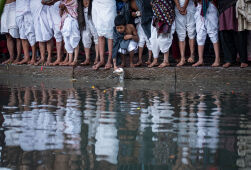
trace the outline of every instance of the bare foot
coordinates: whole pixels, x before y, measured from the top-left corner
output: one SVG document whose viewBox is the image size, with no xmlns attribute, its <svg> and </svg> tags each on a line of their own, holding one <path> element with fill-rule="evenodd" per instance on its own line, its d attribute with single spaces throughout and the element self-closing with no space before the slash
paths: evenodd
<svg viewBox="0 0 251 170">
<path fill-rule="evenodd" d="M 219 67 L 220 66 L 220 62 L 215 62 L 210 66 L 215 67 Z"/>
<path fill-rule="evenodd" d="M 58 65 L 62 62 L 60 60 L 56 60 L 55 62 L 50 65 L 54 66 Z"/>
<path fill-rule="evenodd" d="M 185 60 L 182 60 L 176 65 L 177 67 L 184 66 L 186 62 Z"/>
<path fill-rule="evenodd" d="M 244 68 L 248 67 L 248 64 L 246 63 L 241 63 L 241 66 L 239 67 Z"/>
<path fill-rule="evenodd" d="M 45 65 L 48 66 L 52 65 L 52 62 L 51 61 L 47 61 Z"/>
<path fill-rule="evenodd" d="M 194 56 L 190 56 L 192 57 L 189 57 L 187 61 L 192 64 L 192 63 L 196 62 L 194 60 Z"/>
<path fill-rule="evenodd" d="M 33 65 L 37 62 L 35 60 L 31 60 L 31 62 L 30 60 L 28 64 Z"/>
<path fill-rule="evenodd" d="M 95 69 L 93 70 L 97 70 L 101 67 L 104 66 L 104 62 L 99 62 L 91 68 Z"/>
<path fill-rule="evenodd" d="M 97 59 L 95 59 L 94 64 L 95 65 L 100 61 Z"/>
<path fill-rule="evenodd" d="M 112 64 L 111 63 L 107 63 L 105 66 L 105 69 L 109 69 L 112 68 Z"/>
<path fill-rule="evenodd" d="M 204 65 L 203 61 L 199 61 L 194 64 L 191 66 L 196 67 L 203 66 Z"/>
<path fill-rule="evenodd" d="M 167 62 L 163 61 L 161 65 L 157 66 L 160 68 L 163 68 L 171 65 Z"/>
<path fill-rule="evenodd" d="M 130 68 L 136 68 L 134 67 L 137 66 L 132 63 L 130 63 Z"/>
<path fill-rule="evenodd" d="M 226 68 L 230 67 L 232 65 L 230 64 L 232 63 L 228 62 L 224 64 L 223 67 Z"/>
<path fill-rule="evenodd" d="M 74 61 L 70 63 L 70 66 L 76 66 L 77 65 L 77 61 Z"/>
<path fill-rule="evenodd" d="M 18 58 L 14 60 L 13 63 L 14 64 L 18 64 L 20 59 Z"/>
<path fill-rule="evenodd" d="M 135 65 L 137 67 L 142 66 L 142 61 L 138 61 Z"/>
<path fill-rule="evenodd" d="M 149 60 L 146 62 L 144 62 L 148 65 L 152 64 L 151 63 L 151 61 Z"/>
<path fill-rule="evenodd" d="M 86 60 L 79 65 L 81 65 L 85 66 L 90 65 L 90 61 L 88 60 Z"/>
<path fill-rule="evenodd" d="M 45 60 L 41 58 L 39 61 L 34 64 L 34 65 L 38 66 L 36 65 L 44 64 Z"/>
<path fill-rule="evenodd" d="M 23 60 L 17 63 L 18 65 L 25 64 L 29 63 L 29 58 L 24 58 Z"/>
<path fill-rule="evenodd" d="M 153 61 L 148 67 L 150 68 L 154 67 L 158 65 L 158 62 L 157 61 Z"/>
<path fill-rule="evenodd" d="M 1 63 L 3 64 L 7 64 L 12 63 L 14 59 L 13 58 L 9 58 L 9 59 Z"/>
</svg>

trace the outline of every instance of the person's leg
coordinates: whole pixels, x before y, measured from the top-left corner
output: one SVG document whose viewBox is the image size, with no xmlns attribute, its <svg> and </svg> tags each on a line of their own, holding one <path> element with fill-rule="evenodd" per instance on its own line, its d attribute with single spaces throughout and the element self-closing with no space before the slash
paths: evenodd
<svg viewBox="0 0 251 170">
<path fill-rule="evenodd" d="M 68 63 L 64 64 L 66 65 L 70 65 L 72 63 L 73 59 L 73 53 L 69 53 L 69 59 Z"/>
<path fill-rule="evenodd" d="M 130 63 L 130 67 L 133 68 L 136 66 L 133 64 L 134 50 L 129 52 L 129 55 L 130 59 L 129 57 Z"/>
<path fill-rule="evenodd" d="M 138 62 L 134 65 L 137 66 L 141 66 L 142 64 L 143 48 L 144 49 L 143 47 L 139 47 L 139 51 L 138 55 L 139 53 L 138 58 Z"/>
<path fill-rule="evenodd" d="M 123 54 L 121 54 L 122 62 L 121 63 L 121 67 L 126 67 L 125 59 L 125 55 Z"/>
<path fill-rule="evenodd" d="M 60 42 L 56 42 L 57 57 L 56 61 L 52 64 L 53 66 L 58 65 L 62 62 L 62 44 L 63 44 L 61 40 Z"/>
<path fill-rule="evenodd" d="M 47 60 L 46 65 L 51 65 L 52 56 L 53 44 L 53 39 L 52 39 L 48 41 L 47 44 L 47 48 L 48 56 Z"/>
<path fill-rule="evenodd" d="M 63 62 L 58 65 L 67 65 L 69 61 L 69 53 L 66 53 L 66 56 Z"/>
<path fill-rule="evenodd" d="M 74 59 L 73 62 L 69 65 L 73 66 L 76 66 L 78 61 L 79 51 L 79 44 L 74 50 Z"/>
<path fill-rule="evenodd" d="M 84 48 L 85 52 L 85 54 L 86 58 L 84 62 L 81 63 L 81 65 L 89 65 L 90 63 L 90 48 Z"/>
<path fill-rule="evenodd" d="M 220 65 L 220 49 L 219 45 L 220 47 L 219 42 L 217 42 L 213 44 L 214 48 L 215 56 L 215 60 L 213 64 L 212 63 L 212 67 L 219 67 Z"/>
<path fill-rule="evenodd" d="M 220 32 L 220 38 L 223 51 L 224 55 L 224 60 L 225 64 L 222 66 L 225 68 L 227 68 L 230 67 L 234 62 L 235 57 L 236 59 L 237 53 L 234 41 L 235 41 L 235 31 L 231 31 L 225 30 Z"/>
<path fill-rule="evenodd" d="M 170 66 L 169 61 L 169 51 L 164 53 L 164 58 L 163 62 L 159 65 L 159 68 L 163 68 L 169 66 Z"/>
<path fill-rule="evenodd" d="M 99 69 L 99 67 L 103 66 L 105 63 L 105 37 L 99 37 L 98 45 L 99 47 L 100 60 L 97 64 L 93 66 L 94 71 L 95 70 Z"/>
<path fill-rule="evenodd" d="M 16 64 L 24 64 L 29 62 L 30 61 L 29 50 L 29 43 L 27 39 L 23 39 L 21 40 L 24 54 L 24 59 L 21 61 Z"/>
<path fill-rule="evenodd" d="M 11 38 L 13 37 L 9 34 L 6 34 L 7 46 L 10 58 L 2 63 L 3 64 L 5 64 L 10 63 L 14 61 L 14 45 L 15 47 L 14 42 L 14 38 Z"/>
<path fill-rule="evenodd" d="M 16 42 L 17 56 L 14 62 L 13 63 L 13 64 L 17 64 L 20 60 L 21 58 L 22 48 L 22 44 L 20 39 L 18 38 L 17 37 Z"/>
<path fill-rule="evenodd" d="M 186 45 L 185 41 L 179 41 L 179 46 L 180 50 L 181 58 L 180 62 L 176 65 L 178 66 L 182 66 L 186 63 L 185 54 L 185 45 Z"/>
<path fill-rule="evenodd" d="M 189 44 L 190 52 L 190 56 L 187 61 L 190 63 L 194 63 L 195 50 L 194 46 L 195 48 L 195 39 L 189 39 Z"/>
<path fill-rule="evenodd" d="M 115 70 L 119 69 L 118 68 L 117 65 L 117 61 L 115 57 L 113 60 L 114 71 Z"/>
<path fill-rule="evenodd" d="M 247 50 L 247 32 L 245 31 L 240 31 L 242 32 L 238 32 L 236 33 L 237 41 L 235 40 L 239 55 L 240 56 L 241 68 L 244 68 L 248 66 L 247 55 L 248 57 Z"/>
<path fill-rule="evenodd" d="M 198 49 L 199 59 L 196 63 L 191 66 L 195 67 L 204 65 L 203 57 L 204 49 L 204 45 L 198 45 Z"/>
<path fill-rule="evenodd" d="M 35 44 L 31 47 L 32 49 L 32 58 L 30 62 L 29 63 L 29 64 L 34 65 L 36 61 L 36 44 Z"/>
<path fill-rule="evenodd" d="M 95 53 L 96 55 L 94 64 L 97 64 L 99 61 L 99 55 L 98 44 L 95 44 Z"/>
<path fill-rule="evenodd" d="M 36 63 L 35 64 L 35 65 L 44 64 L 45 60 L 45 56 L 46 46 L 46 42 L 39 42 L 39 48 L 41 57 L 39 61 Z"/>
<path fill-rule="evenodd" d="M 113 43 L 113 39 L 108 39 L 108 49 L 109 53 L 107 62 L 105 66 L 105 69 L 109 69 L 112 68 L 112 53 Z"/>
</svg>

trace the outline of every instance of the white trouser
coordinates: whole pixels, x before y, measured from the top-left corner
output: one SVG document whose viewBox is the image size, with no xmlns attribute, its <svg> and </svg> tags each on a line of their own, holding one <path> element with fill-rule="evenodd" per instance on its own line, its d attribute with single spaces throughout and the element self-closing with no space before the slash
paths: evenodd
<svg viewBox="0 0 251 170">
<path fill-rule="evenodd" d="M 164 34 L 162 33 L 158 35 L 157 30 L 156 28 L 152 26 L 151 29 L 151 36 L 150 41 L 151 41 L 153 57 L 156 58 L 160 57 L 159 56 L 159 52 L 165 53 L 168 52 L 172 44 L 173 36 L 174 31 L 175 33 L 175 21 L 172 25 L 171 32 L 167 34 Z"/>
<path fill-rule="evenodd" d="M 84 46 L 84 48 L 91 48 L 92 42 L 92 37 L 93 37 L 95 45 L 99 44 L 98 43 L 98 35 L 96 29 L 95 31 L 95 27 L 94 29 L 90 29 L 93 27 L 86 27 L 86 29 L 82 31 L 82 42 Z"/>
<path fill-rule="evenodd" d="M 151 45 L 150 41 L 147 37 L 142 27 L 141 23 L 141 19 L 139 17 L 137 22 L 135 18 L 135 22 L 137 25 L 137 31 L 139 38 L 138 46 L 142 48 L 143 48 L 146 43 L 148 50 L 151 50 Z"/>
<path fill-rule="evenodd" d="M 208 34 L 210 38 L 212 43 L 214 43 L 218 42 L 219 21 L 218 16 L 218 11 L 216 7 L 210 2 L 207 11 L 206 16 L 204 17 L 201 16 L 201 8 L 202 8 L 201 4 L 198 4 L 195 15 L 196 26 L 197 38 L 197 44 L 200 45 L 204 45 L 206 40 L 207 34 Z"/>
<path fill-rule="evenodd" d="M 175 19 L 176 27 L 176 31 L 178 35 L 179 41 L 185 41 L 186 36 L 186 32 L 187 32 L 189 39 L 194 39 L 196 35 L 196 25 L 194 16 L 195 12 L 196 11 L 188 11 L 186 15 L 181 15 L 177 8 L 175 10 L 176 17 Z"/>
<path fill-rule="evenodd" d="M 129 44 L 127 49 L 123 49 L 119 48 L 118 52 L 122 54 L 126 54 L 130 52 L 135 51 L 138 49 L 138 43 L 136 41 L 132 40 L 130 40 Z"/>
</svg>

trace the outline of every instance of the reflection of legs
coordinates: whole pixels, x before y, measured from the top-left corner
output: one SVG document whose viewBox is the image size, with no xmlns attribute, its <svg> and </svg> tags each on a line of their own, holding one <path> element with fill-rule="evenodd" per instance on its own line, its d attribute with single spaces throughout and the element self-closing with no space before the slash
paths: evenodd
<svg viewBox="0 0 251 170">
<path fill-rule="evenodd" d="M 14 45 L 15 47 L 14 42 L 14 38 L 11 38 L 13 37 L 9 34 L 6 34 L 7 44 L 7 46 L 10 57 L 9 59 L 3 62 L 3 64 L 6 64 L 14 61 Z"/>
<path fill-rule="evenodd" d="M 29 62 L 30 61 L 29 50 L 29 43 L 27 39 L 26 40 L 24 39 L 21 40 L 22 44 L 24 53 L 24 59 L 20 62 L 17 64 L 24 64 Z"/>
<path fill-rule="evenodd" d="M 25 104 L 24 109 L 25 110 L 30 110 L 31 95 L 30 87 L 26 87 L 25 89 L 24 100 L 24 106 Z"/>
<path fill-rule="evenodd" d="M 46 42 L 39 42 L 39 48 L 41 57 L 39 61 L 36 63 L 34 64 L 36 65 L 43 64 L 45 61 L 45 54 L 46 46 Z"/>
</svg>

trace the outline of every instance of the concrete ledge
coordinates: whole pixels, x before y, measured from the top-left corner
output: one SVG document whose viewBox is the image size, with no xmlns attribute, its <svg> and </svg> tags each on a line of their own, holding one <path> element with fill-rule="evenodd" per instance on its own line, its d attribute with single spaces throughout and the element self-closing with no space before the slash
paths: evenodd
<svg viewBox="0 0 251 170">
<path fill-rule="evenodd" d="M 142 67 L 140 68 L 125 68 L 125 75 L 124 75 L 126 87 L 133 89 L 153 89 L 160 90 L 165 89 L 173 91 L 197 91 L 214 90 L 221 91 L 223 87 L 226 90 L 251 91 L 251 67 L 243 69 L 237 67 L 233 67 L 226 69 L 222 68 L 202 67 L 195 68 L 191 67 L 170 67 L 161 69 L 159 68 L 150 68 Z M 62 66 L 50 67 L 33 66 L 21 65 L 22 66 L 14 65 L 0 65 L 0 83 L 3 84 L 14 85 L 22 84 L 27 87 L 30 84 L 40 84 L 42 83 L 49 87 L 55 88 L 58 87 L 66 88 L 77 87 L 89 87 L 93 85 L 101 87 L 108 87 L 121 86 L 118 75 L 113 73 L 113 69 L 109 70 L 102 69 L 95 71 L 90 67 L 66 67 Z M 76 81 L 72 79 L 78 79 Z"/>
</svg>

